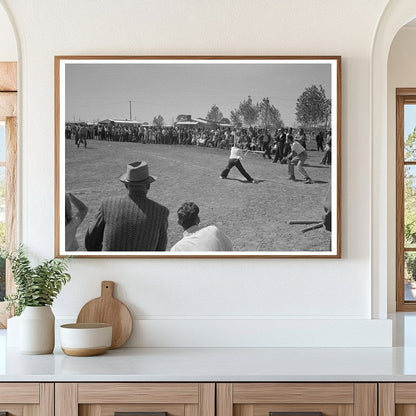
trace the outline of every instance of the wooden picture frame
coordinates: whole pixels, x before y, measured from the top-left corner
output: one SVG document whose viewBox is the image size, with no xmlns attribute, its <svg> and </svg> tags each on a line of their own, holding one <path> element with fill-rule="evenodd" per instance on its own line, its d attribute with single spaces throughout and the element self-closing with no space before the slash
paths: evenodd
<svg viewBox="0 0 416 416">
<path fill-rule="evenodd" d="M 87 257 L 206 258 L 339 258 L 341 254 L 341 58 L 337 56 L 55 56 L 55 256 Z M 149 182 L 148 175 L 159 177 L 150 187 L 148 198 L 169 209 L 168 228 L 166 232 L 166 210 L 158 220 L 146 218 L 148 228 L 128 220 L 114 204 L 126 204 L 127 194 L 139 179 Z M 199 208 L 198 219 L 195 204 L 181 207 L 179 226 L 177 212 L 184 202 L 194 202 Z M 105 217 L 109 211 L 118 210 L 111 219 Z M 104 207 L 109 202 L 112 209 Z"/>
</svg>

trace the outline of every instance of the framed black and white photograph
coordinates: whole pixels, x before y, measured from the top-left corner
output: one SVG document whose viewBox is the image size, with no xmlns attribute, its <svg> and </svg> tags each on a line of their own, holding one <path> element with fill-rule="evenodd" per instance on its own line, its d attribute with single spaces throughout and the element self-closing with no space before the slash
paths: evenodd
<svg viewBox="0 0 416 416">
<path fill-rule="evenodd" d="M 55 61 L 55 144 L 56 151 L 55 244 L 56 256 L 99 257 L 234 257 L 339 258 L 341 254 L 341 58 L 336 56 L 266 57 L 182 57 L 56 56 Z"/>
</svg>

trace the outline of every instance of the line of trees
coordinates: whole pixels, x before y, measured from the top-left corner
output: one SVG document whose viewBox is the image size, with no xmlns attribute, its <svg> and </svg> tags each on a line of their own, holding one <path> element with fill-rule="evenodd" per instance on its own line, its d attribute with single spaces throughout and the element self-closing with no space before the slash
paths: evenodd
<svg viewBox="0 0 416 416">
<path fill-rule="evenodd" d="M 266 128 L 280 128 L 284 126 L 284 124 L 279 111 L 275 106 L 271 104 L 268 97 L 264 98 L 258 103 L 254 104 L 250 95 L 247 99 L 240 102 L 239 107 L 231 111 L 230 116 L 232 123 L 237 126 L 241 126 L 244 124 L 251 126 L 258 124 Z"/>
<path fill-rule="evenodd" d="M 296 105 L 296 120 L 299 125 L 303 127 L 319 127 L 323 126 L 328 127 L 331 125 L 331 108 L 332 106 L 331 99 L 327 97 L 324 89 L 321 84 L 320 86 L 313 85 L 304 90 L 297 100 Z M 241 101 L 238 107 L 230 112 L 231 123 L 237 126 L 248 125 L 250 126 L 257 125 L 268 128 L 282 128 L 284 125 L 280 112 L 276 106 L 271 103 L 268 97 L 263 98 L 259 103 L 254 103 L 250 95 L 247 99 Z M 222 113 L 215 104 L 208 113 L 207 118 L 213 114 L 222 116 Z"/>
<path fill-rule="evenodd" d="M 230 112 L 230 119 L 224 117 L 223 113 L 217 105 L 214 103 L 207 113 L 206 119 L 213 122 L 231 124 L 240 127 L 244 125 L 252 126 L 257 125 L 267 128 L 277 129 L 285 126 L 280 113 L 276 106 L 271 103 L 268 97 L 262 98 L 260 102 L 254 103 L 251 96 L 249 96 L 240 102 L 238 107 Z M 310 87 L 306 88 L 298 98 L 296 102 L 296 120 L 299 125 L 303 127 L 329 127 L 331 123 L 331 99 L 327 97 L 324 89 L 321 84 L 320 86 L 313 85 Z M 154 116 L 153 125 L 160 127 L 164 125 L 164 120 L 162 115 Z"/>
<path fill-rule="evenodd" d="M 317 86 L 313 85 L 306 89 L 299 97 L 296 103 L 296 120 L 301 126 L 314 127 L 326 126 L 326 127 L 330 126 L 331 120 L 331 99 L 326 97 L 325 91 L 322 85 Z"/>
<path fill-rule="evenodd" d="M 157 127 L 162 127 L 164 124 L 164 118 L 160 115 L 154 117 L 153 122 L 152 124 Z"/>
</svg>

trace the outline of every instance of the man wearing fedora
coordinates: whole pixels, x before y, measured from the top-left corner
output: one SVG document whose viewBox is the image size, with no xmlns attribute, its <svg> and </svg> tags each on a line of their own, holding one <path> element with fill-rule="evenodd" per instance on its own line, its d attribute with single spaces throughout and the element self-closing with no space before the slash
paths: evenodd
<svg viewBox="0 0 416 416">
<path fill-rule="evenodd" d="M 150 187 L 150 183 L 154 182 L 157 178 L 149 175 L 149 169 L 147 163 L 143 161 L 128 163 L 126 172 L 118 179 L 124 183 L 128 193 L 122 196 L 110 197 L 103 201 L 94 219 L 88 228 L 85 239 L 85 246 L 88 251 L 165 251 L 167 243 L 167 234 L 169 210 L 162 205 L 147 198 L 147 193 Z"/>
</svg>

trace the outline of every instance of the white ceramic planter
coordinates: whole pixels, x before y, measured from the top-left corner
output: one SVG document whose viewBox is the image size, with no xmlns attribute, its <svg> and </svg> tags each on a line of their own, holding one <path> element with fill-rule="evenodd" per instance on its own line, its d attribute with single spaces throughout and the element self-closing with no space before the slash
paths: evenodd
<svg viewBox="0 0 416 416">
<path fill-rule="evenodd" d="M 35 307 L 27 306 L 20 316 L 19 323 L 19 351 L 24 354 L 48 354 L 53 352 L 55 339 L 55 318 L 50 306 L 39 306 Z"/>
</svg>

